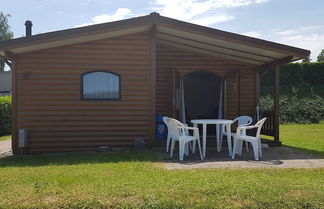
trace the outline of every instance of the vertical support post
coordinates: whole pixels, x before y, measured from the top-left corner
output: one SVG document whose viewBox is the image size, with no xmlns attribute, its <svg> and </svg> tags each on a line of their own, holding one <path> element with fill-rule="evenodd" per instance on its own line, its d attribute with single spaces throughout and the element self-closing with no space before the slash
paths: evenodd
<svg viewBox="0 0 324 209">
<path fill-rule="evenodd" d="M 227 104 L 228 106 L 227 101 L 227 81 L 225 78 L 223 84 L 224 89 L 223 93 L 224 91 L 223 99 L 224 97 L 224 118 L 228 118 L 228 114 L 227 110 L 228 112 Z"/>
<path fill-rule="evenodd" d="M 275 143 L 279 143 L 279 94 L 280 82 L 280 78 L 279 65 L 275 65 L 274 70 L 274 106 L 274 139 Z"/>
<path fill-rule="evenodd" d="M 174 67 L 172 70 L 172 114 L 173 118 L 176 118 L 176 71 Z"/>
<path fill-rule="evenodd" d="M 260 99 L 260 72 L 256 71 L 255 78 L 255 104 L 256 118 L 258 122 L 260 119 L 259 109 Z"/>
<path fill-rule="evenodd" d="M 17 123 L 17 78 L 16 80 L 17 74 L 17 56 L 7 51 L 5 51 L 5 56 L 9 58 L 11 62 L 11 86 L 12 102 L 11 121 L 11 125 L 12 145 L 12 149 L 14 154 L 18 154 L 18 142 Z"/>
<path fill-rule="evenodd" d="M 256 71 L 255 84 L 256 84 L 255 89 L 256 89 L 255 92 L 255 98 L 256 106 L 258 106 L 260 99 L 260 72 Z"/>
<path fill-rule="evenodd" d="M 236 97 L 237 111 L 237 115 L 235 116 L 239 116 L 240 114 L 240 75 L 239 73 L 241 72 L 237 71 L 236 74 L 236 80 L 237 84 L 236 89 Z"/>
<path fill-rule="evenodd" d="M 155 125 L 156 105 L 156 29 L 155 25 L 153 25 L 151 30 L 150 37 L 150 111 L 150 120 L 151 118 L 150 125 L 151 123 L 150 132 L 150 140 L 151 144 L 154 140 L 155 138 Z"/>
</svg>

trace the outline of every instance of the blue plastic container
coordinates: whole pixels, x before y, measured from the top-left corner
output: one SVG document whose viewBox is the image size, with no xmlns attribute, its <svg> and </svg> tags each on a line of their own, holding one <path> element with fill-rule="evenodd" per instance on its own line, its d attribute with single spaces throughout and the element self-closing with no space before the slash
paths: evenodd
<svg viewBox="0 0 324 209">
<path fill-rule="evenodd" d="M 163 115 L 156 115 L 156 138 L 160 140 L 166 140 L 167 130 L 166 124 L 163 121 Z"/>
</svg>

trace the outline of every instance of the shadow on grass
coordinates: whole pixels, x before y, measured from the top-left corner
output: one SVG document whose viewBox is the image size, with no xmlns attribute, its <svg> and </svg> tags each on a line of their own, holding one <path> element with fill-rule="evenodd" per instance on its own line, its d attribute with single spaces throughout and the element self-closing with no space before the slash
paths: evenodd
<svg viewBox="0 0 324 209">
<path fill-rule="evenodd" d="M 140 152 L 132 151 L 108 152 L 79 152 L 63 153 L 49 154 L 27 155 L 17 155 L 4 158 L 0 158 L 0 167 L 32 167 L 54 165 L 68 165 L 89 164 L 133 162 L 162 162 L 188 164 L 196 164 L 210 162 L 224 162 L 243 161 L 273 165 L 279 165 L 283 163 L 282 160 L 296 160 L 319 159 L 324 159 L 324 151 L 319 151 L 282 145 L 281 147 L 272 147 L 263 149 L 263 157 L 261 161 L 255 161 L 252 149 L 250 146 L 250 152 L 246 152 L 245 147 L 244 148 L 241 156 L 236 156 L 235 160 L 232 160 L 228 155 L 227 147 L 223 147 L 222 152 L 216 152 L 216 147 L 211 146 L 207 148 L 207 157 L 203 160 L 200 159 L 198 152 L 185 157 L 185 161 L 179 161 L 177 150 L 176 148 L 172 160 L 169 156 L 169 153 L 165 153 L 164 147 L 157 148 Z"/>
<path fill-rule="evenodd" d="M 81 152 L 61 153 L 49 154 L 27 155 L 18 155 L 2 158 L 0 158 L 0 167 L 31 167 L 53 165 L 66 165 L 89 164 L 111 163 L 130 162 L 150 162 L 157 161 L 157 157 L 153 152 L 149 151 L 138 152 L 132 151 L 123 151 L 119 152 Z"/>
<path fill-rule="evenodd" d="M 311 154 L 315 155 L 320 156 L 323 158 L 324 158 L 324 150 L 321 150 L 321 151 L 309 149 L 297 147 L 285 145 L 281 145 L 284 147 L 290 148 L 300 152 Z"/>
</svg>

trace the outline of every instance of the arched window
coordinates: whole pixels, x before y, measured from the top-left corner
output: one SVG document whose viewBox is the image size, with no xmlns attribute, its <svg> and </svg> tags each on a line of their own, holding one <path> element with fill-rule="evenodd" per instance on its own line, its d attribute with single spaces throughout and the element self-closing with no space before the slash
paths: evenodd
<svg viewBox="0 0 324 209">
<path fill-rule="evenodd" d="M 101 71 L 91 71 L 93 72 L 84 73 L 82 76 L 82 99 L 91 100 L 119 100 L 120 98 L 120 76 L 117 74 L 109 72 Z"/>
</svg>

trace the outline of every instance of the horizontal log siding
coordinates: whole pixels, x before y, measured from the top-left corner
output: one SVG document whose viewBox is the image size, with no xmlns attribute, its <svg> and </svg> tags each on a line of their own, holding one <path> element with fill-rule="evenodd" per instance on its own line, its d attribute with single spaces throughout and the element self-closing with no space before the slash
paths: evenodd
<svg viewBox="0 0 324 209">
<path fill-rule="evenodd" d="M 149 37 L 146 33 L 116 38 L 38 51 L 24 54 L 18 57 L 17 68 L 17 129 L 24 128 L 28 129 L 28 141 L 29 147 L 27 152 L 42 152 L 97 149 L 98 146 L 131 146 L 135 138 L 149 139 L 150 101 L 149 83 L 150 79 L 150 52 Z M 93 70 L 105 70 L 117 73 L 121 76 L 121 101 L 93 101 L 81 100 L 80 77 L 82 73 Z"/>
<path fill-rule="evenodd" d="M 242 93 L 249 91 L 251 95 L 254 95 L 254 89 L 249 88 L 251 83 L 245 84 L 246 80 L 250 82 L 251 71 L 248 70 L 248 67 L 221 59 L 190 53 L 167 47 L 158 45 L 157 50 L 157 101 L 156 106 L 158 114 L 162 114 L 172 116 L 173 104 L 172 97 L 173 99 L 172 78 L 172 70 L 175 70 L 182 76 L 195 71 L 203 71 L 212 72 L 221 77 L 227 76 L 225 75 L 236 70 L 243 71 L 248 74 L 243 77 L 242 85 L 248 86 L 243 88 Z M 232 73 L 227 79 L 226 88 L 227 96 L 226 94 L 227 107 L 225 115 L 228 118 L 235 118 L 238 114 L 238 99 L 237 90 L 238 84 L 235 73 Z M 244 102 L 242 111 L 251 110 L 255 103 L 250 103 L 250 97 L 247 97 L 240 102 Z"/>
<path fill-rule="evenodd" d="M 238 99 L 237 101 L 238 95 L 238 85 L 236 73 L 233 73 L 227 78 L 226 83 L 226 98 L 227 106 L 226 108 L 227 112 L 225 113 L 225 117 L 231 119 L 237 117 L 238 113 Z"/>
<path fill-rule="evenodd" d="M 239 73 L 240 82 L 239 80 L 240 87 L 239 90 L 239 100 L 240 98 L 239 107 L 239 111 L 240 115 L 247 115 L 254 116 L 256 113 L 255 105 L 256 97 L 256 72 L 247 70 L 241 70 Z"/>
</svg>

